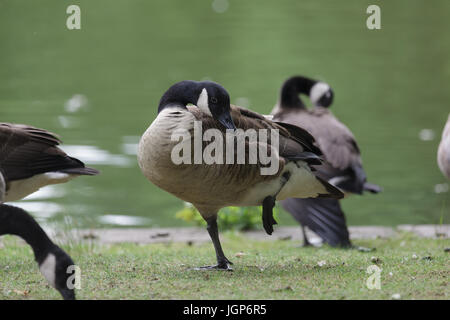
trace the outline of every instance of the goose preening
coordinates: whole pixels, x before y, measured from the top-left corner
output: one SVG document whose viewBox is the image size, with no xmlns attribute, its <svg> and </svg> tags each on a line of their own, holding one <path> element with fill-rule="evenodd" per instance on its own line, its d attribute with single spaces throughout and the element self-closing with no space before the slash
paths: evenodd
<svg viewBox="0 0 450 320">
<path fill-rule="evenodd" d="M 192 203 L 198 210 L 207 223 L 207 228 L 216 252 L 217 265 L 204 268 L 231 270 L 230 262 L 225 256 L 220 243 L 216 219 L 219 209 L 228 206 L 263 206 L 263 226 L 270 235 L 276 222 L 271 214 L 275 201 L 292 197 L 325 197 L 342 198 L 342 192 L 313 173 L 310 165 L 320 165 L 320 149 L 315 146 L 313 137 L 303 129 L 287 124 L 272 122 L 259 114 L 237 106 L 230 105 L 229 93 L 219 84 L 212 82 L 181 81 L 170 87 L 163 95 L 159 104 L 157 117 L 143 135 L 139 143 L 138 158 L 139 165 L 144 175 L 157 186 L 185 201 Z M 253 142 L 245 140 L 245 160 L 253 156 L 250 151 L 253 144 L 270 151 L 278 168 L 274 174 L 262 174 L 262 161 L 255 164 L 237 162 L 235 157 L 231 161 L 222 154 L 215 163 L 197 162 L 195 154 L 200 140 L 200 154 L 209 147 L 201 131 L 196 130 L 199 122 L 203 129 L 214 129 L 216 134 L 215 138 L 222 146 L 230 132 L 238 135 L 251 129 L 279 130 L 279 151 L 275 145 L 274 140 Z M 183 155 L 187 161 L 175 164 L 173 160 L 173 152 L 179 145 L 180 136 L 186 137 L 183 151 L 194 149 L 193 155 Z M 173 138 L 177 132 L 177 139 Z"/>
<path fill-rule="evenodd" d="M 273 120 L 299 126 L 310 132 L 315 139 L 318 147 L 322 150 L 325 163 L 315 168 L 318 176 L 339 188 L 346 193 L 362 194 L 365 190 L 376 194 L 382 190 L 379 186 L 368 183 L 362 165 L 359 147 L 351 131 L 332 114 L 328 109 L 333 100 L 334 93 L 328 84 L 300 76 L 296 76 L 286 80 L 282 87 L 279 101 L 272 112 Z M 332 246 L 340 246 L 347 247 L 351 246 L 346 220 L 338 199 L 301 199 L 294 197 L 281 202 L 282 206 L 302 225 L 305 246 L 310 244 L 305 232 L 305 225 Z M 308 95 L 315 108 L 307 109 L 299 96 L 301 94 Z"/>
<path fill-rule="evenodd" d="M 442 134 L 442 138 L 438 149 L 437 161 L 440 169 L 444 176 L 446 176 L 449 180 L 450 178 L 450 113 L 447 120 L 447 121 Z"/>
<path fill-rule="evenodd" d="M 53 243 L 44 231 L 32 217 L 22 209 L 2 203 L 5 202 L 18 200 L 36 191 L 41 187 L 51 184 L 62 183 L 80 175 L 94 175 L 99 174 L 97 170 L 85 167 L 81 161 L 70 157 L 57 147 L 61 140 L 55 135 L 45 130 L 24 125 L 5 123 L 0 123 L 0 235 L 11 234 L 23 238 L 32 248 L 41 272 L 49 283 L 60 292 L 64 299 L 75 299 L 74 289 L 68 286 L 69 277 L 74 275 L 75 269 L 69 270 L 69 266 L 74 266 L 72 259 L 63 250 Z"/>
</svg>

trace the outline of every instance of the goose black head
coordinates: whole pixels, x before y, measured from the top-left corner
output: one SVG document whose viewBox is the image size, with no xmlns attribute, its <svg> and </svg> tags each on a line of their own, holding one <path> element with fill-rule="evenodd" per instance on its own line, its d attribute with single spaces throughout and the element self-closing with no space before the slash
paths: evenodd
<svg viewBox="0 0 450 320">
<path fill-rule="evenodd" d="M 309 95 L 311 101 L 314 106 L 327 107 L 328 107 L 332 104 L 334 96 L 334 93 L 330 86 L 326 83 L 322 82 L 317 82 L 311 87 Z"/>
<path fill-rule="evenodd" d="M 230 98 L 228 93 L 225 88 L 218 84 L 210 81 L 204 81 L 199 83 L 201 90 L 199 97 L 196 103 L 197 107 L 217 120 L 227 129 L 236 129 L 230 113 L 231 109 L 230 104 Z"/>
<path fill-rule="evenodd" d="M 311 101 L 314 106 L 329 107 L 333 101 L 334 93 L 328 84 L 309 78 L 302 76 L 293 76 L 285 81 L 281 89 L 280 100 L 280 107 L 285 109 L 300 108 L 307 108 L 299 96 L 301 94 L 309 95 Z"/>
<path fill-rule="evenodd" d="M 74 282 L 75 278 L 75 265 L 71 258 L 62 249 L 55 245 L 47 254 L 43 260 L 39 262 L 39 269 L 50 285 L 60 292 L 64 300 L 75 300 Z"/>
<path fill-rule="evenodd" d="M 220 84 L 209 81 L 204 81 L 200 82 L 187 80 L 185 81 L 178 82 L 168 89 L 161 99 L 158 110 L 159 113 L 165 108 L 173 105 L 180 106 L 185 106 L 188 104 L 196 105 L 200 110 L 216 119 L 227 129 L 236 129 L 230 113 L 231 109 L 230 104 L 230 98 L 228 92 Z"/>
</svg>

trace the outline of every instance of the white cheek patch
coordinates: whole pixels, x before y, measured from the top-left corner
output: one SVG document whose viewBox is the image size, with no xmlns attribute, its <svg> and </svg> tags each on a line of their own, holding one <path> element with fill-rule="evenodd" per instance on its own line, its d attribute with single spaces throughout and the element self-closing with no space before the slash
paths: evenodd
<svg viewBox="0 0 450 320">
<path fill-rule="evenodd" d="M 318 82 L 311 88 L 310 93 L 310 99 L 314 106 L 317 106 L 317 104 L 321 97 L 325 94 L 330 90 L 330 86 L 327 84 L 323 82 Z"/>
<path fill-rule="evenodd" d="M 207 114 L 211 116 L 213 116 L 212 115 L 209 109 L 208 98 L 208 94 L 206 88 L 203 88 L 203 89 L 196 104 L 198 108 Z"/>
<path fill-rule="evenodd" d="M 43 262 L 39 267 L 41 272 L 51 286 L 55 287 L 55 281 L 56 273 L 55 275 L 56 261 L 56 257 L 52 254 L 48 254 L 44 261 Z"/>
</svg>

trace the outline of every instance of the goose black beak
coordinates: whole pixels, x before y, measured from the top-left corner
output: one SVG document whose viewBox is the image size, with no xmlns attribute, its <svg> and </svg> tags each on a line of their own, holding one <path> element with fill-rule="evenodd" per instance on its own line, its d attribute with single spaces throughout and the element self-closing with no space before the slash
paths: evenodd
<svg viewBox="0 0 450 320">
<path fill-rule="evenodd" d="M 236 129 L 236 127 L 230 114 L 228 113 L 223 113 L 223 114 L 219 116 L 217 120 L 227 129 L 237 130 Z"/>
</svg>

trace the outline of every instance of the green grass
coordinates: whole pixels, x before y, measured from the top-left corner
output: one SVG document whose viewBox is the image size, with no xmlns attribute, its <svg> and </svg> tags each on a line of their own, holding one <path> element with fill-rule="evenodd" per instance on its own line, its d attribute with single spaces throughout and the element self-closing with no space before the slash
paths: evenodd
<svg viewBox="0 0 450 320">
<path fill-rule="evenodd" d="M 234 272 L 191 270 L 192 267 L 214 263 L 214 254 L 211 243 L 189 245 L 185 243 L 141 245 L 131 244 L 99 245 L 75 244 L 65 248 L 82 269 L 82 289 L 77 291 L 78 299 L 390 299 L 393 294 L 399 293 L 402 299 L 449 299 L 448 278 L 450 274 L 449 253 L 443 250 L 450 245 L 449 239 L 420 239 L 406 233 L 392 239 L 360 240 L 355 244 L 370 247 L 376 247 L 376 251 L 367 253 L 351 250 L 333 249 L 328 247 L 318 248 L 298 248 L 298 243 L 291 241 L 258 242 L 248 240 L 239 234 L 228 232 L 223 235 L 223 243 L 226 254 L 234 263 Z M 5 237 L 0 252 L 0 299 L 60 299 L 59 294 L 47 285 L 34 262 L 30 248 L 10 237 Z M 365 286 L 369 275 L 366 271 L 367 267 L 374 264 L 371 257 L 375 257 L 381 270 L 381 290 L 370 290 Z M 319 266 L 319 261 L 326 261 L 325 265 Z M 240 251 L 244 255 L 236 256 Z"/>
</svg>

